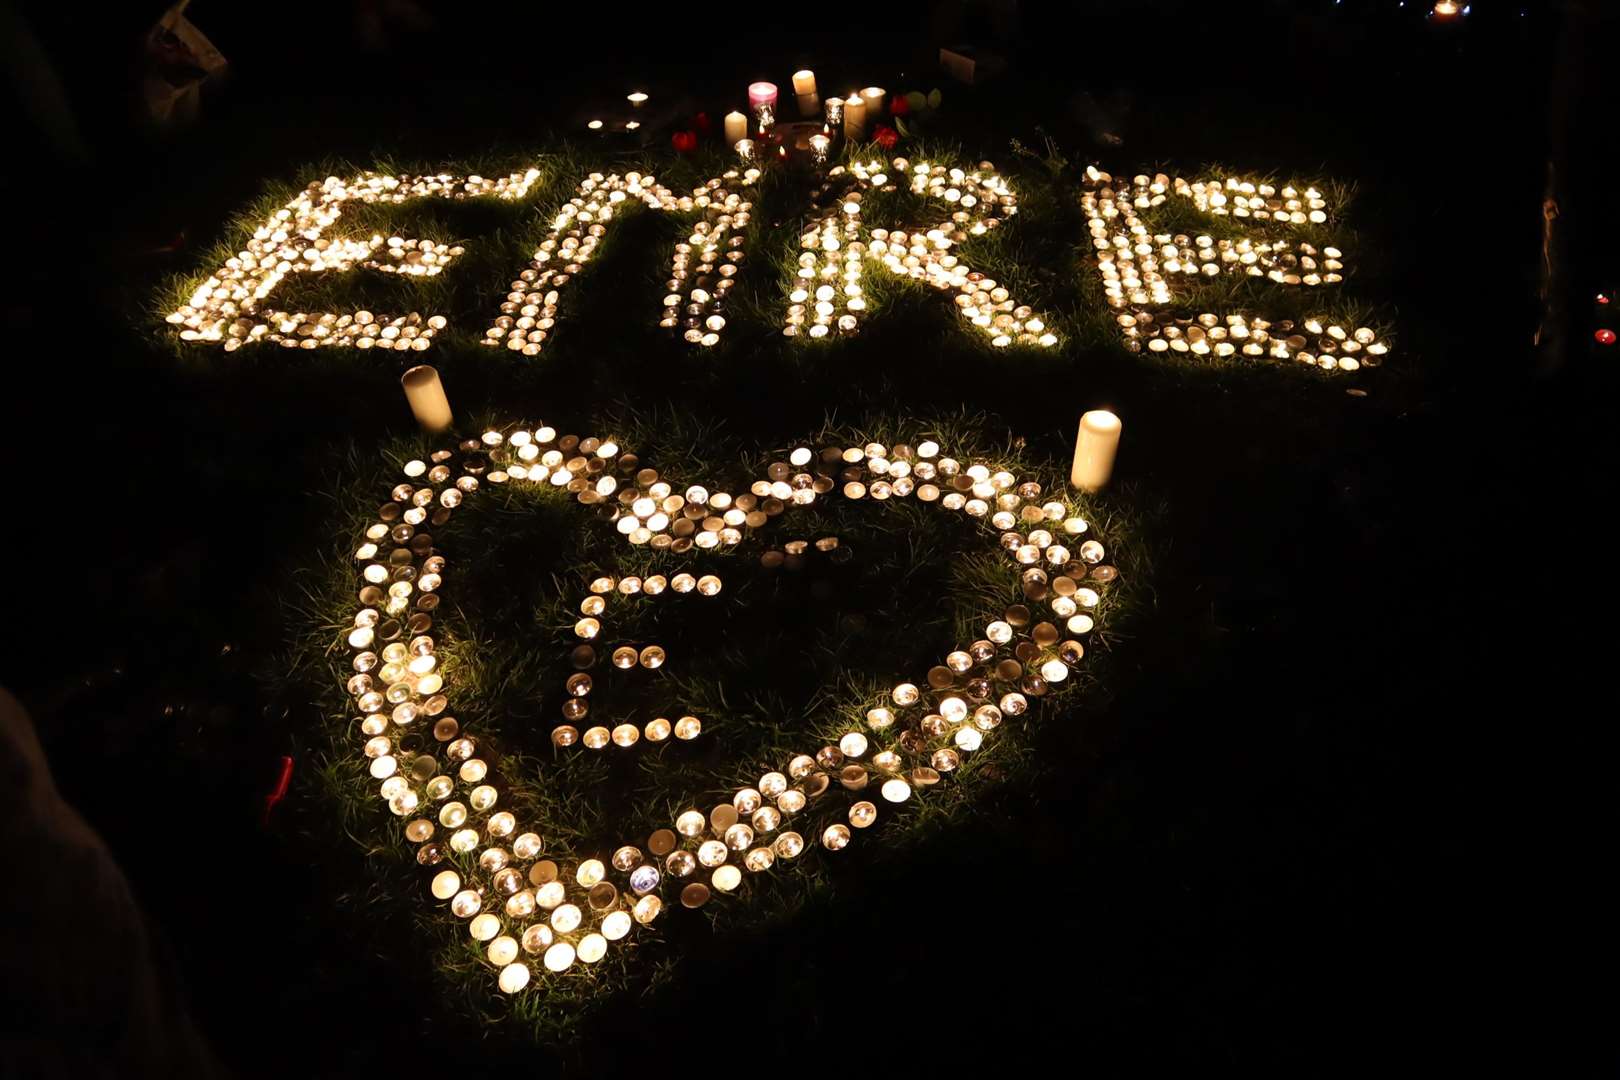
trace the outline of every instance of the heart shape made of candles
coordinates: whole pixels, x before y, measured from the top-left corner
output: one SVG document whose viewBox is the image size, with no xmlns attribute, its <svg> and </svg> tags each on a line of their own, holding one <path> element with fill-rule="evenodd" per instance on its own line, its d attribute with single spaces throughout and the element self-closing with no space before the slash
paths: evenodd
<svg viewBox="0 0 1620 1080">
<path fill-rule="evenodd" d="M 987 461 L 953 459 L 935 442 L 794 448 L 739 493 L 694 484 L 678 490 L 610 439 L 564 435 L 542 425 L 493 430 L 404 465 L 404 478 L 381 505 L 357 548 L 359 609 L 345 633 L 352 671 L 346 680 L 369 773 L 425 871 L 424 890 L 478 942 L 501 992 L 522 993 L 602 959 L 613 944 L 654 923 L 675 902 L 692 908 L 816 847 L 837 852 L 881 816 L 943 784 L 989 739 L 1004 738 L 1035 699 L 1066 680 L 1081 662 L 1104 595 L 1118 574 L 1071 498 Z M 789 756 L 704 811 L 695 800 L 671 821 L 624 825 L 625 841 L 608 851 L 555 851 L 508 807 L 513 801 L 481 751 L 475 726 L 455 719 L 456 667 L 442 664 L 434 617 L 450 589 L 454 560 L 478 554 L 441 553 L 434 536 L 465 501 L 501 484 L 557 488 L 610 521 L 623 542 L 673 553 L 741 550 L 773 522 L 828 498 L 894 505 L 909 499 L 970 518 L 988 549 L 1001 550 L 1028 603 L 1011 606 L 916 682 L 896 679 L 886 698 L 832 742 Z M 618 753 L 645 742 L 699 738 L 705 722 L 695 715 L 593 726 L 590 704 L 604 631 L 629 604 L 663 603 L 685 594 L 716 603 L 726 587 L 718 574 L 673 574 L 599 576 L 581 599 L 561 723 L 550 739 L 557 753 Z M 666 660 L 662 648 L 621 646 L 608 657 L 614 669 L 657 668 Z M 805 556 L 810 541 L 791 541 L 764 561 Z"/>
</svg>

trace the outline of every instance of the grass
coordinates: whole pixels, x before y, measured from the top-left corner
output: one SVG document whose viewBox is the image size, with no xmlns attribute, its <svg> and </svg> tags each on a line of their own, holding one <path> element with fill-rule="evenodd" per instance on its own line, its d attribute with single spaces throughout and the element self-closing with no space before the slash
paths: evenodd
<svg viewBox="0 0 1620 1080">
<path fill-rule="evenodd" d="M 602 856 L 650 831 L 846 731 L 902 677 L 917 683 L 944 652 L 981 636 L 984 622 L 1020 598 L 1017 574 L 985 526 L 909 499 L 851 505 L 835 498 L 789 514 L 735 552 L 675 557 L 633 547 L 552 490 L 487 485 L 436 538 L 452 565 L 436 630 L 453 707 L 499 778 L 503 802 L 555 857 Z M 785 281 L 795 260 L 805 177 L 769 171 L 760 186 L 726 336 L 715 350 L 687 350 L 654 325 L 671 246 L 684 231 L 669 215 L 625 214 L 563 303 L 563 326 L 533 361 L 477 344 L 501 297 L 583 172 L 640 169 L 681 190 L 730 166 L 720 154 L 681 159 L 607 158 L 570 145 L 542 155 L 509 154 L 456 163 L 373 161 L 382 170 L 498 174 L 537 162 L 544 175 L 522 204 L 425 202 L 347 208 L 337 232 L 399 232 L 468 246 L 455 267 L 425 282 L 378 274 L 300 275 L 274 301 L 289 310 L 417 310 L 451 319 L 426 358 L 441 368 L 465 432 L 541 420 L 581 434 L 610 434 L 676 483 L 742 484 L 791 446 L 913 441 L 929 434 L 962 460 L 976 454 L 1060 493 L 1063 439 L 985 441 L 1007 424 L 959 405 L 981 380 L 1067 380 L 1088 365 L 1134 365 L 1181 380 L 1222 380 L 1230 391 L 1313 393 L 1329 376 L 1303 366 L 1126 354 L 1085 257 L 1078 189 L 1068 163 L 997 154 L 1021 203 L 1006 226 L 963 245 L 962 257 L 1044 315 L 1062 339 L 1059 348 L 994 350 L 931 289 L 872 271 L 862 334 L 850 342 L 782 338 Z M 1155 509 L 1131 488 L 1080 505 L 1122 576 L 1107 592 L 1079 675 L 1019 720 L 1009 719 L 960 770 L 835 856 L 813 847 L 693 915 L 677 910 L 538 992 L 501 996 L 481 947 L 425 892 L 426 877 L 365 772 L 345 683 L 356 577 L 350 553 L 407 459 L 427 454 L 428 439 L 377 435 L 377 420 L 360 418 L 348 442 L 305 450 L 328 546 L 281 589 L 290 640 L 260 677 L 276 698 L 317 702 L 327 723 L 305 736 L 318 794 L 296 816 L 314 846 L 342 831 L 358 852 L 352 886 L 336 898 L 358 920 L 383 920 L 392 941 L 433 968 L 438 991 L 459 1010 L 557 1044 L 575 1041 L 603 1008 L 677 984 L 681 962 L 709 933 L 740 934 L 837 898 L 839 865 L 941 840 L 982 799 L 1043 769 L 1038 726 L 1075 715 L 1103 690 L 1116 649 L 1150 611 Z M 678 571 L 720 573 L 726 588 L 718 598 L 668 596 L 609 606 L 608 633 L 667 647 L 670 661 L 651 677 L 601 687 L 616 716 L 699 714 L 706 728 L 697 743 L 556 752 L 551 746 L 578 603 L 594 575 Z M 399 401 L 377 353 L 252 347 L 233 353 L 181 344 L 160 320 L 297 188 L 282 180 L 229 224 L 192 270 L 168 281 L 143 317 L 195 376 L 267 381 L 315 369 L 331 389 L 314 408 L 371 415 L 348 402 Z M 849 561 L 811 554 L 798 573 L 760 568 L 760 544 L 838 534 Z M 1196 303 L 1276 309 L 1301 297 L 1225 277 L 1197 290 Z M 916 219 L 920 200 L 900 191 L 868 202 L 867 224 L 890 227 Z M 952 163 L 976 160 L 952 145 L 905 145 L 907 158 Z M 362 165 L 332 160 L 299 172 L 298 179 L 357 173 Z M 827 821 L 811 814 L 795 826 L 812 844 Z M 1340 220 L 1330 233 L 1357 261 Z M 1236 224 L 1207 218 L 1199 232 Z"/>
<path fill-rule="evenodd" d="M 571 862 L 636 842 L 689 806 L 706 807 L 792 756 L 838 740 L 901 679 L 915 681 L 948 650 L 982 636 L 984 623 L 1022 599 L 1016 567 L 995 548 L 995 531 L 962 515 L 902 499 L 882 505 L 833 499 L 788 514 L 733 551 L 694 558 L 635 548 L 550 489 L 513 485 L 481 491 L 437 537 L 450 560 L 437 634 L 452 707 L 500 777 L 503 805 L 543 836 L 547 856 Z M 369 462 L 352 450 L 327 497 L 342 527 L 322 562 L 300 574 L 289 602 L 299 633 L 278 665 L 332 718 L 317 751 L 322 800 L 365 854 L 370 883 L 353 902 L 398 904 L 413 912 L 413 941 L 429 942 L 434 965 L 449 996 L 485 1018 L 517 1018 L 545 1042 L 567 1042 L 597 1009 L 624 995 L 644 994 L 675 975 L 683 912 L 673 912 L 602 962 L 547 981 L 546 992 L 499 995 L 481 947 L 429 896 L 400 827 L 372 792 L 344 691 L 356 574 L 349 554 L 402 461 L 424 452 L 425 441 L 414 436 L 384 446 Z M 603 641 L 660 642 L 670 651 L 667 666 L 626 693 L 598 669 L 593 703 L 629 701 L 614 712 L 645 718 L 658 701 L 680 702 L 658 714 L 696 713 L 707 722 L 700 741 L 597 751 L 550 747 L 578 602 L 597 573 L 674 573 L 720 573 L 726 585 L 719 597 L 665 595 L 608 605 Z M 1010 718 L 952 777 L 880 819 L 877 836 L 857 834 L 857 844 L 905 845 L 939 836 L 970 809 L 976 787 L 1041 767 L 1019 727 L 1061 714 L 1097 685 L 1118 625 L 1127 625 L 1150 570 L 1132 535 L 1131 511 L 1111 500 L 1079 499 L 1075 508 L 1095 524 L 1123 576 L 1106 590 L 1082 671 L 1023 718 Z M 679 485 L 730 476 L 736 491 L 782 449 L 752 461 L 702 423 L 622 412 L 602 426 Z M 804 441 L 813 447 L 933 437 L 964 461 L 981 460 L 1061 493 L 1061 477 L 1014 446 L 984 442 L 985 417 L 958 415 L 936 418 L 883 418 L 864 428 L 826 427 Z M 701 914 L 718 933 L 791 916 L 802 905 L 835 892 L 826 864 L 839 857 L 814 848 L 762 875 L 749 875 L 738 897 L 714 900 Z M 853 559 L 811 557 L 801 571 L 765 570 L 756 561 L 761 547 L 793 536 L 839 535 Z M 853 801 L 831 793 L 791 823 L 811 842 Z M 761 657 L 778 659 L 761 675 Z"/>
</svg>

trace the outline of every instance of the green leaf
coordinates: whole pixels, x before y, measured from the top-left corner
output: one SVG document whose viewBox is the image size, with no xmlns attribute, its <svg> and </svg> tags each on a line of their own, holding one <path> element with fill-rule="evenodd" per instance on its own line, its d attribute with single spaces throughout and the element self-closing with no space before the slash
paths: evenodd
<svg viewBox="0 0 1620 1080">
<path fill-rule="evenodd" d="M 928 99 L 920 92 L 913 91 L 904 95 L 910 109 L 914 112 L 918 112 L 924 109 L 927 105 Z"/>
<path fill-rule="evenodd" d="M 909 137 L 911 133 L 904 117 L 897 116 L 893 118 L 897 132 L 903 137 Z"/>
<path fill-rule="evenodd" d="M 938 88 L 934 88 L 927 96 L 927 101 L 928 107 L 936 109 L 940 107 L 942 100 L 942 93 Z"/>
</svg>

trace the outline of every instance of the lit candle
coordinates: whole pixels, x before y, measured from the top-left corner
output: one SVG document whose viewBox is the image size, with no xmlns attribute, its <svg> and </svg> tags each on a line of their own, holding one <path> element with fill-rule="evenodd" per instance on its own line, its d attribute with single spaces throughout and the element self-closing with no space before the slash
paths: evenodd
<svg viewBox="0 0 1620 1080">
<path fill-rule="evenodd" d="M 778 95 L 778 89 L 775 84 L 761 81 L 751 84 L 748 89 L 750 107 L 761 129 L 765 129 L 773 124 Z"/>
<path fill-rule="evenodd" d="M 860 91 L 867 114 L 874 119 L 881 116 L 886 98 L 886 90 L 878 87 L 869 87 Z"/>
<path fill-rule="evenodd" d="M 840 126 L 843 119 L 844 101 L 842 97 L 835 95 L 825 101 L 825 115 L 828 128 Z"/>
<path fill-rule="evenodd" d="M 741 140 L 746 139 L 748 131 L 748 118 L 743 112 L 733 111 L 727 114 L 724 119 L 724 127 L 725 139 L 728 145 L 735 146 Z"/>
<path fill-rule="evenodd" d="M 845 100 L 843 112 L 844 133 L 846 140 L 855 141 L 864 139 L 865 129 L 865 103 L 859 95 L 853 93 Z"/>
<path fill-rule="evenodd" d="M 754 143 L 752 139 L 743 138 L 736 142 L 735 147 L 740 159 L 745 162 L 752 160 L 753 154 Z"/>
<path fill-rule="evenodd" d="M 793 73 L 793 83 L 801 116 L 808 117 L 816 115 L 821 108 L 814 73 L 807 69 Z"/>
<path fill-rule="evenodd" d="M 437 371 L 430 365 L 419 365 L 406 370 L 401 380 L 409 405 L 417 421 L 429 432 L 442 432 L 450 427 L 452 420 L 451 410 Z"/>
<path fill-rule="evenodd" d="M 1116 456 L 1122 424 L 1114 413 L 1104 410 L 1092 410 L 1083 414 L 1080 420 L 1070 480 L 1072 486 L 1088 493 L 1098 491 L 1108 483 Z"/>
<path fill-rule="evenodd" d="M 810 136 L 809 145 L 817 164 L 824 163 L 827 157 L 830 140 L 829 136 L 825 134 L 818 134 Z"/>
<path fill-rule="evenodd" d="M 648 100 L 648 96 L 645 92 L 639 91 L 634 91 L 627 96 L 627 99 L 635 108 L 639 108 Z"/>
</svg>

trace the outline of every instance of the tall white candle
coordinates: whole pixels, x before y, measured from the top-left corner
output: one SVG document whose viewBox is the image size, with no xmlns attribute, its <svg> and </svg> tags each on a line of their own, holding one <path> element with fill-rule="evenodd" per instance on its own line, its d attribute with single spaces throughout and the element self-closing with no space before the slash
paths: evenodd
<svg viewBox="0 0 1620 1080">
<path fill-rule="evenodd" d="M 844 133 L 846 140 L 855 141 L 863 139 L 865 132 L 865 106 L 862 98 L 858 95 L 853 93 L 845 100 L 843 113 Z"/>
<path fill-rule="evenodd" d="M 734 147 L 738 141 L 748 137 L 748 118 L 744 113 L 737 111 L 727 113 L 724 119 L 724 136 L 728 145 Z"/>
<path fill-rule="evenodd" d="M 1092 410 L 1084 413 L 1080 419 L 1070 480 L 1071 486 L 1088 493 L 1097 491 L 1104 487 L 1110 479 L 1118 447 L 1122 425 L 1118 416 L 1107 410 Z"/>
<path fill-rule="evenodd" d="M 451 410 L 437 371 L 430 365 L 419 365 L 406 370 L 401 380 L 409 405 L 417 421 L 429 432 L 442 432 L 450 427 L 452 420 Z"/>
<path fill-rule="evenodd" d="M 869 118 L 875 120 L 882 115 L 887 90 L 877 87 L 869 87 L 859 91 Z"/>
<path fill-rule="evenodd" d="M 792 78 L 800 115 L 806 117 L 816 116 L 820 110 L 820 102 L 814 73 L 808 69 L 795 72 Z"/>
</svg>

